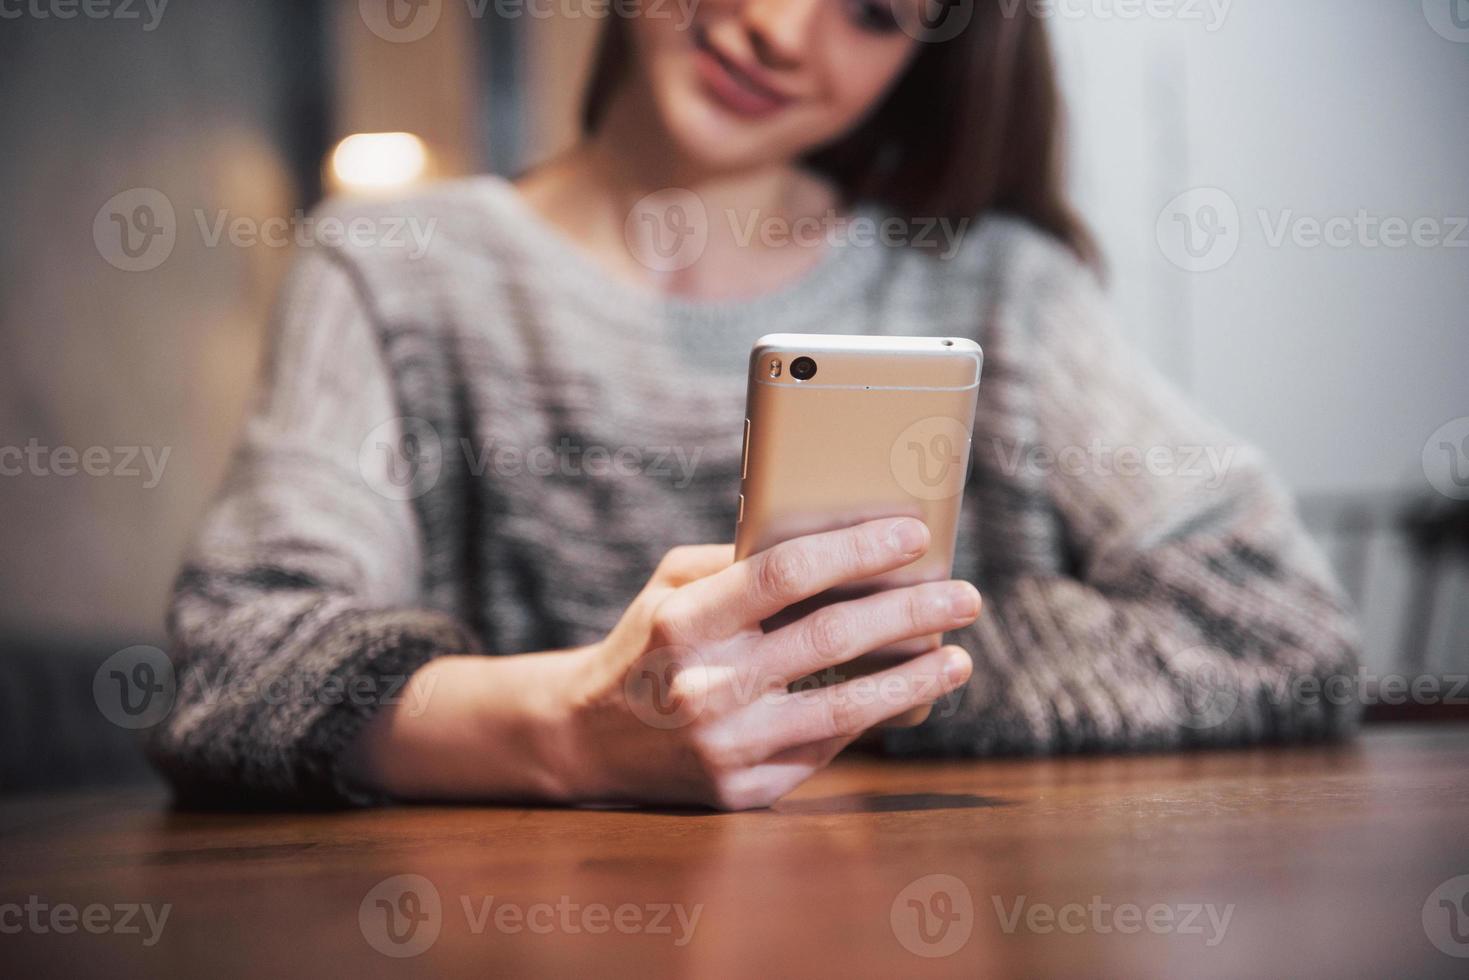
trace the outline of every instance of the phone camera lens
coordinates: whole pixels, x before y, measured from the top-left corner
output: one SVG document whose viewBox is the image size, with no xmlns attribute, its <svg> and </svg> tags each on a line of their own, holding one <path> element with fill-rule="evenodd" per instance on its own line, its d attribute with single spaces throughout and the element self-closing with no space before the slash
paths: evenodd
<svg viewBox="0 0 1469 980">
<path fill-rule="evenodd" d="M 817 364 L 812 358 L 803 356 L 792 361 L 790 365 L 790 376 L 796 380 L 804 382 L 812 379 L 817 374 Z"/>
</svg>

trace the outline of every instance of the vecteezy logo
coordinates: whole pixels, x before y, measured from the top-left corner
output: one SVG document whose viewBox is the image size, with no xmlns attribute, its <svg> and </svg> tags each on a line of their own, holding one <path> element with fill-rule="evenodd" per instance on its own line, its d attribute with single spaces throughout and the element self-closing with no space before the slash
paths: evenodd
<svg viewBox="0 0 1469 980">
<path fill-rule="evenodd" d="M 1436 948 L 1450 956 L 1460 958 L 1469 958 L 1469 875 L 1460 875 L 1444 882 L 1429 895 L 1422 908 L 1422 922 L 1426 935 Z"/>
<path fill-rule="evenodd" d="M 156 647 L 140 645 L 126 648 L 111 655 L 99 667 L 93 677 L 93 695 L 100 712 L 111 722 L 123 728 L 136 730 L 151 727 L 162 721 L 172 709 L 176 694 L 176 681 L 173 665 L 166 653 Z"/>
<path fill-rule="evenodd" d="M 359 0 L 359 13 L 366 26 L 376 35 L 386 41 L 397 43 L 410 43 L 421 39 L 430 33 L 438 23 L 442 9 L 442 0 Z"/>
<path fill-rule="evenodd" d="M 1233 716 L 1240 699 L 1238 678 L 1228 665 L 1228 656 L 1216 648 L 1201 646 L 1187 649 L 1169 659 L 1167 669 L 1177 683 L 1172 687 L 1159 685 L 1158 698 L 1162 710 L 1176 723 L 1186 728 L 1197 730 L 1211 729 L 1223 724 Z"/>
<path fill-rule="evenodd" d="M 677 729 L 691 724 L 702 712 L 707 702 L 707 692 L 703 683 L 690 683 L 683 676 L 685 672 L 702 670 L 702 662 L 696 651 L 689 648 L 664 648 L 648 652 L 642 661 L 626 673 L 623 684 L 625 701 L 634 716 L 650 727 L 663 730 Z"/>
<path fill-rule="evenodd" d="M 936 43 L 947 41 L 957 37 L 969 24 L 973 16 L 974 0 L 889 0 L 893 18 L 908 36 L 919 42 Z"/>
<path fill-rule="evenodd" d="M 177 229 L 176 218 L 172 203 L 162 192 L 151 188 L 133 188 L 114 195 L 95 214 L 93 226 L 94 243 L 100 255 L 112 266 L 127 272 L 144 272 L 157 268 L 169 257 L 176 243 Z"/>
<path fill-rule="evenodd" d="M 1242 228 L 1238 206 L 1226 192 L 1217 188 L 1196 188 L 1179 195 L 1166 206 L 1158 218 L 1156 229 L 1157 242 L 1166 258 L 1181 269 L 1191 272 L 1207 272 L 1219 269 L 1232 260 L 1240 245 Z"/>
<path fill-rule="evenodd" d="M 972 896 L 964 882 L 949 874 L 931 874 L 915 880 L 898 893 L 890 908 L 890 926 L 900 944 L 911 953 L 926 958 L 940 958 L 952 955 L 967 943 L 972 932 L 974 915 Z"/>
<path fill-rule="evenodd" d="M 359 472 L 366 484 L 381 496 L 393 500 L 410 500 L 422 496 L 436 485 L 443 468 L 442 444 L 434 427 L 424 419 L 413 417 L 399 417 L 380 424 L 369 433 L 360 446 L 358 460 Z"/>
<path fill-rule="evenodd" d="M 1437 491 L 1450 499 L 1469 500 L 1469 417 L 1461 417 L 1448 422 L 1433 433 L 1423 447 L 1422 464 L 1426 478 Z"/>
<path fill-rule="evenodd" d="M 708 216 L 702 200 L 694 192 L 680 188 L 669 188 L 646 195 L 633 205 L 625 220 L 624 235 L 628 249 L 636 261 L 654 272 L 675 272 L 692 266 L 702 255 L 708 240 Z"/>
<path fill-rule="evenodd" d="M 397 959 L 420 955 L 436 942 L 442 927 L 442 909 L 440 896 L 434 884 L 424 876 L 415 874 L 401 874 L 382 880 L 368 892 L 359 906 L 359 927 L 366 941 L 380 953 Z"/>
<path fill-rule="evenodd" d="M 1434 31 L 1446 39 L 1458 43 L 1469 43 L 1469 0 L 1422 0 L 1424 16 Z"/>
<path fill-rule="evenodd" d="M 932 436 L 927 445 L 917 440 L 909 440 L 906 448 L 914 452 L 917 460 L 919 480 L 927 487 L 934 487 L 942 485 L 950 471 L 950 467 L 957 465 L 962 461 L 962 457 L 955 451 L 953 441 L 948 435 L 940 433 Z M 934 463 L 932 472 L 929 463 Z"/>
<path fill-rule="evenodd" d="M 953 418 L 937 416 L 919 420 L 903 430 L 893 442 L 890 453 L 890 464 L 895 480 L 903 490 L 917 499 L 931 501 L 950 499 L 962 492 L 970 457 L 971 432 L 962 424 Z"/>
</svg>

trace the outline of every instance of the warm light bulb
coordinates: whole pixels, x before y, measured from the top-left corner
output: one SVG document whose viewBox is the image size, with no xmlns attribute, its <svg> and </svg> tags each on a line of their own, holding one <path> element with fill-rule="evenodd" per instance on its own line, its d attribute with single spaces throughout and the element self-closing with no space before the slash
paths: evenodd
<svg viewBox="0 0 1469 980">
<path fill-rule="evenodd" d="M 395 189 L 410 185 L 422 178 L 427 168 L 428 152 L 422 140 L 414 134 L 405 132 L 361 133 L 346 137 L 334 149 L 331 156 L 331 168 L 336 181 L 345 191 L 377 191 Z"/>
</svg>

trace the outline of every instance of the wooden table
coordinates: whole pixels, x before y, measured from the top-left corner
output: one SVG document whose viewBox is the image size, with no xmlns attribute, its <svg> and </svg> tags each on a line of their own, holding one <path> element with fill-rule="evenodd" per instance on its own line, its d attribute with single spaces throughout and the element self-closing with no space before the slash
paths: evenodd
<svg viewBox="0 0 1469 980">
<path fill-rule="evenodd" d="M 375 976 L 417 972 L 450 976 L 1189 976 L 1466 976 L 1469 964 L 1433 944 L 1469 957 L 1469 899 L 1453 924 L 1438 898 L 1462 899 L 1469 876 L 1469 728 L 1376 730 L 1350 746 L 1171 756 L 937 763 L 843 760 L 771 811 L 740 814 L 427 807 L 340 813 L 265 815 L 173 813 L 156 792 L 109 793 L 14 800 L 0 807 L 0 968 L 9 976 Z"/>
</svg>

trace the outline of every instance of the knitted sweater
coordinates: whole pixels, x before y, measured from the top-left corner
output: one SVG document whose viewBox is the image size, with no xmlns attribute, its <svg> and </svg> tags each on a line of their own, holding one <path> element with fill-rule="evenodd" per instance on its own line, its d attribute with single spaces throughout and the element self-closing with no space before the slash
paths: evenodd
<svg viewBox="0 0 1469 980">
<path fill-rule="evenodd" d="M 708 302 L 662 297 L 612 277 L 536 215 L 507 182 L 486 177 L 433 188 L 404 201 L 328 206 L 341 216 L 432 231 L 426 250 L 348 240 L 303 249 L 278 305 L 265 379 L 230 472 L 180 572 L 169 616 L 178 689 L 171 713 L 151 731 L 150 753 L 184 798 L 286 803 L 363 800 L 338 769 L 344 747 L 415 669 L 441 653 L 501 655 L 578 646 L 602 639 L 670 547 L 730 540 L 735 524 L 748 348 L 768 332 L 971 336 L 985 347 L 986 361 L 954 574 L 975 583 L 987 600 L 979 622 L 948 637 L 974 655 L 974 676 L 920 727 L 883 735 L 890 752 L 971 755 L 1158 749 L 1341 736 L 1356 725 L 1356 707 L 1316 695 L 1328 677 L 1355 669 L 1355 635 L 1337 588 L 1258 454 L 1205 417 L 1117 337 L 1096 280 L 1060 244 L 1011 217 L 977 219 L 952 256 L 857 240 L 835 246 L 795 284 L 744 302 Z"/>
</svg>

